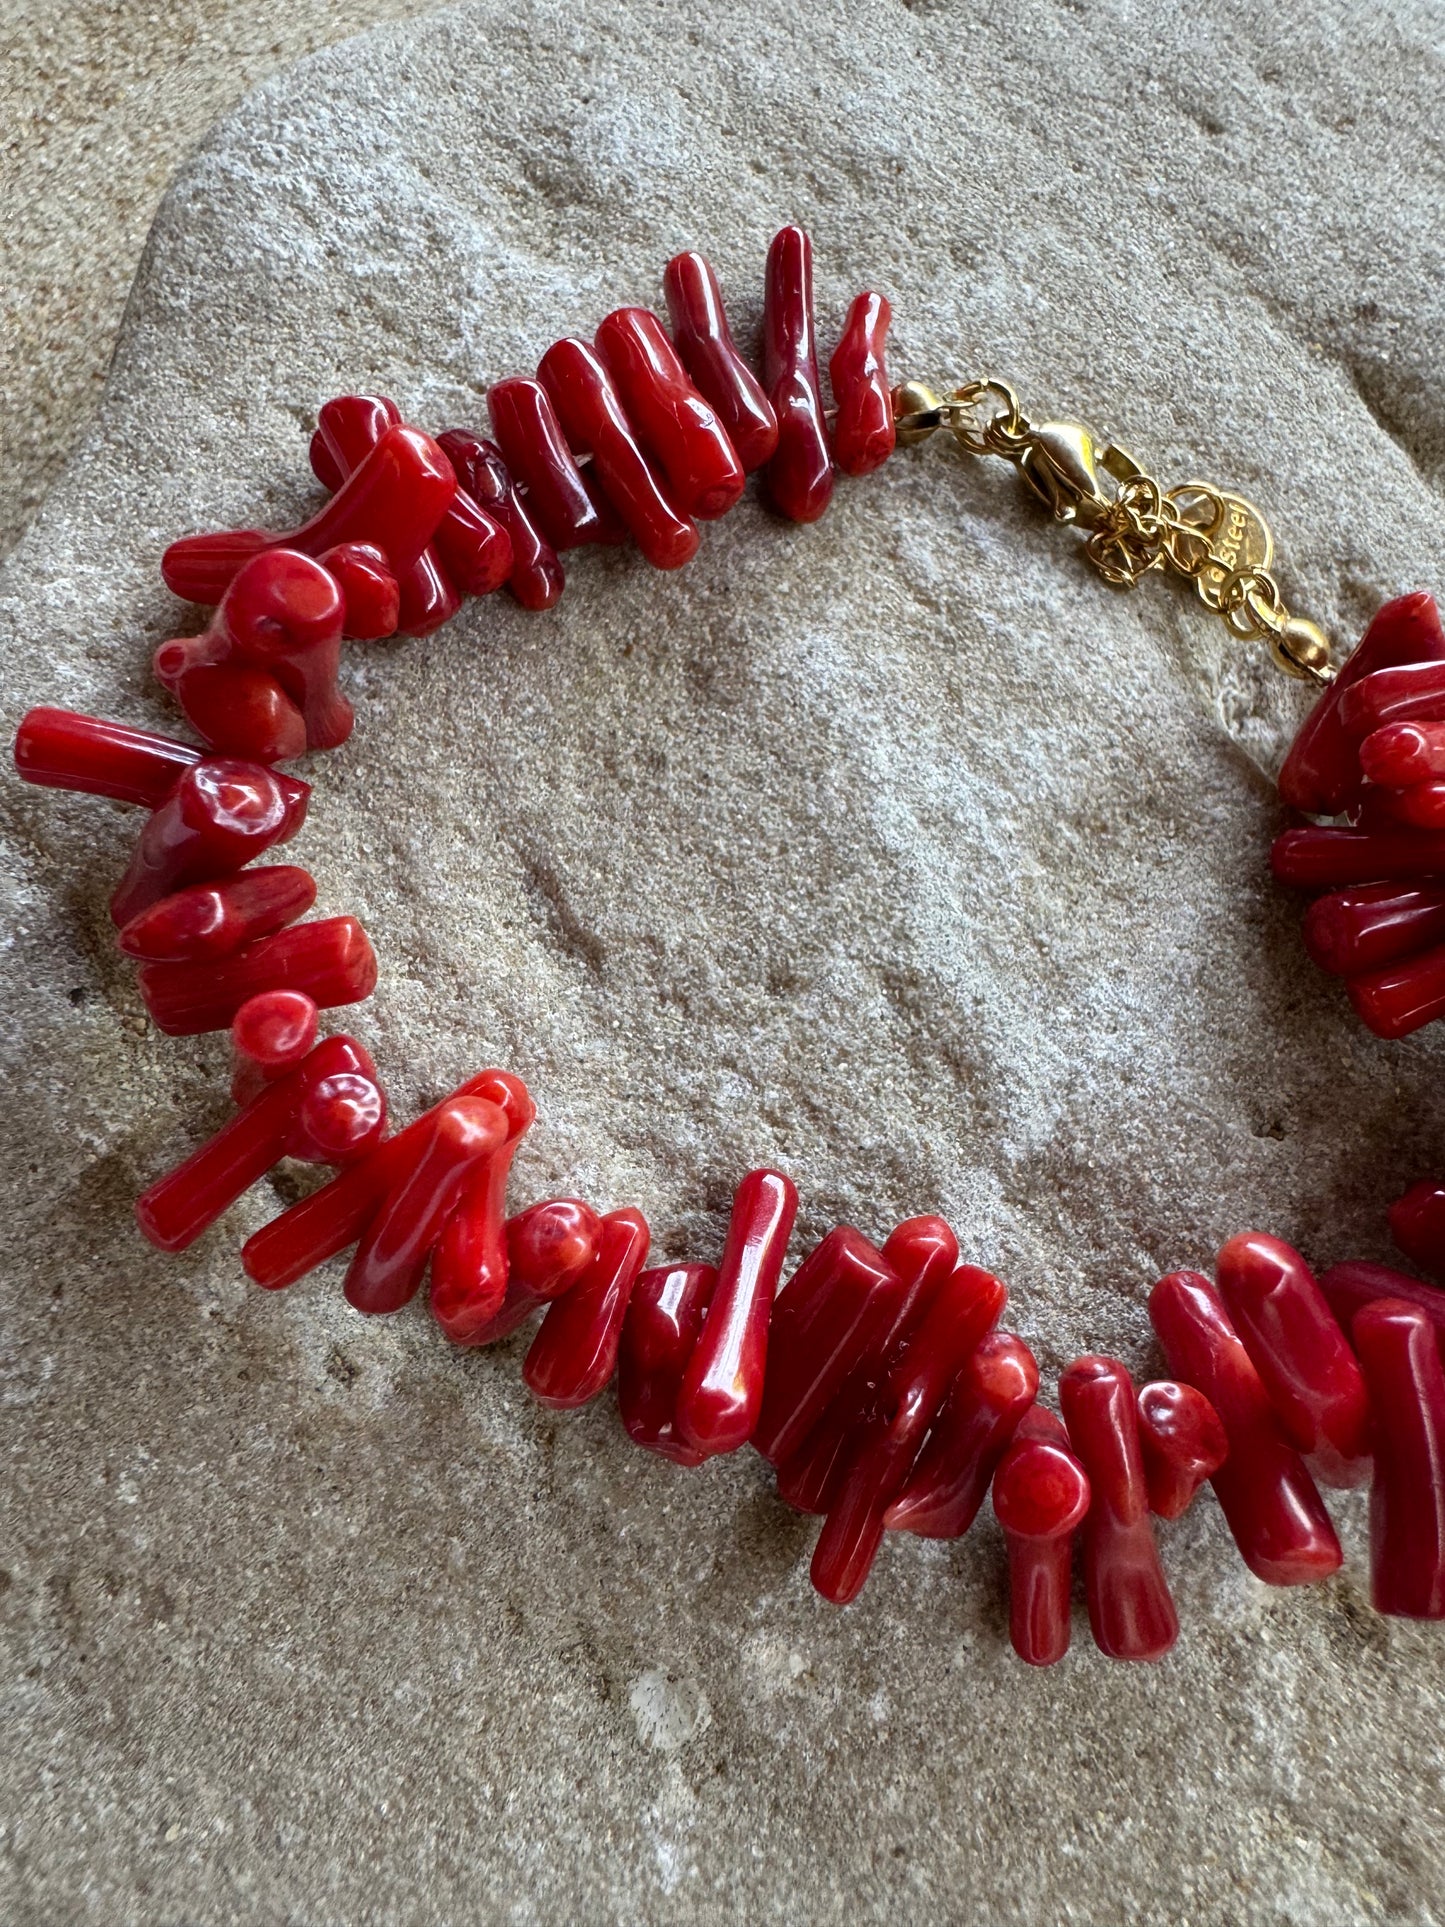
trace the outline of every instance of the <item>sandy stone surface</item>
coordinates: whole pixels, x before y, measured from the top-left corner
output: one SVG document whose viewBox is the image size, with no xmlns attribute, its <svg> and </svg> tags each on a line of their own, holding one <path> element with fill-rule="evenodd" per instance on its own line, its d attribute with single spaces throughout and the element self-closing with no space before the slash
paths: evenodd
<svg viewBox="0 0 1445 1927">
<path fill-rule="evenodd" d="M 1210 1502 L 1163 1535 L 1185 1636 L 1157 1669 L 1103 1662 L 1080 1619 L 1067 1665 L 1028 1675 L 1003 1642 L 1002 1548 L 990 1523 L 956 1546 L 890 1541 L 863 1599 L 841 1616 L 808 1589 L 811 1525 L 785 1511 L 749 1453 L 686 1476 L 627 1447 L 610 1406 L 551 1416 L 523 1393 L 520 1339 L 481 1356 L 449 1353 L 422 1309 L 366 1324 L 343 1306 L 337 1266 L 276 1298 L 244 1286 L 235 1251 L 300 1181 L 278 1173 L 184 1259 L 158 1259 L 131 1230 L 132 1195 L 225 1117 L 222 1048 L 149 1032 L 104 910 L 137 825 L 117 806 L 3 786 L 0 1189 L 6 1244 L 2 1915 L 17 1922 L 951 1920 L 971 1922 L 1434 1922 L 1444 1877 L 1443 1636 L 1369 1613 L 1362 1497 L 1337 1505 L 1348 1569 L 1317 1592 L 1268 1592 L 1245 1574 Z M 1302 700 L 1165 584 L 1111 597 L 1000 473 L 932 446 L 839 493 L 820 526 L 787 528 L 749 500 L 676 578 L 620 554 L 576 558 L 561 608 L 532 618 L 497 597 L 429 641 L 354 648 L 355 738 L 322 765 L 298 858 L 316 870 L 324 909 L 362 914 L 384 961 L 380 993 L 356 1018 L 404 1116 L 488 1061 L 525 1074 L 542 1105 L 515 1190 L 642 1205 L 660 1258 L 713 1256 L 737 1174 L 777 1162 L 803 1191 L 797 1250 L 841 1217 L 880 1237 L 899 1216 L 939 1208 L 1013 1288 L 1012 1318 L 1052 1375 L 1085 1347 L 1157 1367 L 1143 1307 L 1152 1278 L 1255 1222 L 1317 1258 L 1384 1254 L 1383 1205 L 1440 1155 L 1440 1044 L 1370 1041 L 1308 962 L 1264 861 L 1279 815 L 1265 775 Z M 718 263 L 741 336 L 754 330 L 766 239 L 788 217 L 813 229 L 825 340 L 862 284 L 895 299 L 899 372 L 1007 372 L 1035 408 L 1105 423 L 1168 474 L 1225 478 L 1271 507 L 1298 602 L 1345 636 L 1389 593 L 1444 582 L 1438 14 L 1326 4 L 1301 25 L 1223 4 L 868 8 L 573 6 L 486 0 L 316 56 L 252 96 L 183 170 L 157 219 L 95 426 L 0 577 L 5 728 L 39 700 L 171 726 L 145 661 L 185 620 L 156 575 L 171 534 L 303 512 L 306 434 L 328 393 L 377 387 L 424 425 L 481 420 L 485 386 L 624 301 L 654 301 L 667 255 L 698 244 Z"/>
</svg>

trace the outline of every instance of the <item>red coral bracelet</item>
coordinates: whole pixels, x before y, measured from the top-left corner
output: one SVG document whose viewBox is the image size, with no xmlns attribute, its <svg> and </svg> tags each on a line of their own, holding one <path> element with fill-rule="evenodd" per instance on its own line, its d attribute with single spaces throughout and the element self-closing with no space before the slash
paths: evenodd
<svg viewBox="0 0 1445 1927">
<path fill-rule="evenodd" d="M 428 634 L 470 597 L 507 587 L 524 609 L 549 609 L 565 587 L 560 553 L 630 539 L 656 568 L 681 567 L 756 471 L 780 514 L 807 523 L 826 512 L 837 471 L 857 477 L 942 429 L 970 453 L 1007 459 L 1112 584 L 1158 569 L 1185 577 L 1238 638 L 1264 640 L 1280 667 L 1324 686 L 1280 773 L 1283 801 L 1313 820 L 1278 837 L 1272 863 L 1281 883 L 1314 893 L 1303 940 L 1373 1031 L 1395 1038 L 1445 1013 L 1445 634 L 1428 595 L 1388 603 L 1337 674 L 1320 630 L 1288 611 L 1268 565 L 1273 539 L 1252 503 L 1196 482 L 1166 491 L 1128 455 L 1074 423 L 1031 424 L 1006 383 L 976 380 L 944 400 L 916 381 L 890 389 L 885 370 L 888 300 L 859 293 L 829 361 L 833 408 L 822 397 L 808 235 L 786 227 L 767 255 L 761 380 L 736 350 L 715 273 L 698 253 L 677 255 L 663 276 L 672 334 L 650 310 L 627 306 L 490 391 L 491 439 L 466 427 L 426 436 L 385 397 L 340 396 L 322 407 L 309 460 L 332 499 L 297 529 L 188 535 L 166 550 L 161 573 L 176 594 L 215 606 L 204 633 L 161 644 L 153 667 L 200 739 L 199 747 L 62 710 L 33 709 L 19 725 L 14 761 L 26 781 L 102 795 L 149 812 L 110 909 L 150 1015 L 170 1035 L 231 1029 L 236 1116 L 136 1202 L 141 1231 L 162 1250 L 184 1250 L 282 1158 L 333 1166 L 336 1174 L 247 1240 L 242 1263 L 261 1287 L 279 1290 L 350 1247 L 346 1300 L 366 1316 L 396 1313 L 428 1283 L 432 1316 L 456 1345 L 487 1346 L 542 1312 L 522 1370 L 532 1394 L 554 1408 L 585 1404 L 614 1381 L 627 1436 L 686 1468 L 751 1444 L 773 1464 L 784 1501 L 823 1518 L 811 1568 L 817 1590 L 841 1604 L 857 1596 L 889 1531 L 952 1539 L 969 1530 L 990 1491 L 1008 1551 L 1010 1640 L 1029 1664 L 1053 1664 L 1067 1651 L 1075 1541 L 1094 1639 L 1111 1658 L 1158 1660 L 1179 1631 L 1152 1521 L 1179 1518 L 1208 1480 L 1247 1566 L 1270 1585 L 1309 1583 L 1336 1571 L 1343 1555 L 1318 1487 L 1370 1483 L 1372 1599 L 1381 1613 L 1445 1618 L 1445 1291 L 1377 1265 L 1342 1264 L 1317 1281 L 1297 1251 L 1260 1232 L 1231 1239 L 1210 1278 L 1180 1270 L 1154 1286 L 1149 1313 L 1174 1378 L 1138 1387 L 1118 1359 L 1081 1357 L 1060 1375 L 1058 1416 L 1037 1402 L 1040 1372 L 1028 1346 L 1000 1325 L 1008 1294 L 932 1215 L 907 1220 L 876 1245 L 852 1226 L 831 1230 L 779 1289 L 798 1199 L 785 1174 L 755 1169 L 740 1179 L 718 1261 L 653 1266 L 643 1214 L 554 1198 L 507 1216 L 508 1171 L 536 1108 L 517 1076 L 488 1069 L 396 1132 L 370 1054 L 347 1034 L 318 1038 L 319 1012 L 367 998 L 378 977 L 367 933 L 348 915 L 304 921 L 317 889 L 304 868 L 259 860 L 302 829 L 311 787 L 273 766 L 346 741 L 354 718 L 339 682 L 341 640 Z M 1424 1272 L 1445 1279 L 1445 1185 L 1425 1180 L 1390 1210 L 1397 1244 Z"/>
</svg>

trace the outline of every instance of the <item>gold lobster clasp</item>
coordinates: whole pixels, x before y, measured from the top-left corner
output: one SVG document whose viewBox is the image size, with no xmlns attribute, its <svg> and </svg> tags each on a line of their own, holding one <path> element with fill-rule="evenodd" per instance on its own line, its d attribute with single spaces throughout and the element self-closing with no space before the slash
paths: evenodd
<svg viewBox="0 0 1445 1927">
<path fill-rule="evenodd" d="M 1137 463 L 1111 444 L 1100 450 L 1091 431 L 1077 422 L 1048 422 L 1029 429 L 1026 443 L 1016 458 L 1018 470 L 1030 488 L 1060 522 L 1089 529 L 1097 526 L 1115 505 L 1117 485 L 1139 473 Z M 1102 477 L 1107 474 L 1114 486 L 1106 485 Z"/>
</svg>

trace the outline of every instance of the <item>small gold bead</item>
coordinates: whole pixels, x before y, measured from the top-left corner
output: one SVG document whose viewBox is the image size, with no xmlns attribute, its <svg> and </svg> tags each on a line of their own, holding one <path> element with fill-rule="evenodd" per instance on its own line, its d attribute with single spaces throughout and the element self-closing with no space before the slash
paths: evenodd
<svg viewBox="0 0 1445 1927">
<path fill-rule="evenodd" d="M 920 381 L 909 380 L 894 388 L 892 396 L 894 419 L 898 423 L 897 440 L 901 446 L 912 446 L 928 438 L 940 425 L 937 415 L 943 404 L 936 392 Z"/>
<path fill-rule="evenodd" d="M 1331 645 L 1323 630 L 1310 619 L 1292 616 L 1270 643 L 1272 655 L 1281 668 L 1296 676 L 1311 677 L 1326 669 L 1330 661 Z"/>
</svg>

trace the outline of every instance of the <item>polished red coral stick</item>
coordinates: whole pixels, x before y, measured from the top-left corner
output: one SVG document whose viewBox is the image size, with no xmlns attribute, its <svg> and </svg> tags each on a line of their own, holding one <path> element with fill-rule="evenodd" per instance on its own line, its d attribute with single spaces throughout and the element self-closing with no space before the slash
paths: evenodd
<svg viewBox="0 0 1445 1927">
<path fill-rule="evenodd" d="M 1387 882 L 1362 886 L 1321 897 L 1309 906 L 1302 925 L 1305 947 L 1318 967 L 1332 974 L 1350 977 L 1364 974 L 1445 942 L 1445 887 Z"/>
<path fill-rule="evenodd" d="M 997 1329 L 983 1338 L 958 1375 L 906 1485 L 885 1512 L 884 1528 L 932 1538 L 956 1538 L 969 1531 L 988 1491 L 991 1478 L 1016 1429 L 1035 1401 L 1040 1378 L 1032 1351 L 1014 1333 Z"/>
<path fill-rule="evenodd" d="M 1387 1266 L 1361 1261 L 1347 1261 L 1331 1268 L 1319 1278 L 1320 1288 L 1343 1328 L 1352 1330 L 1354 1317 L 1364 1306 L 1381 1298 L 1401 1299 L 1412 1304 L 1424 1314 L 1435 1330 L 1445 1359 L 1445 1290 Z"/>
<path fill-rule="evenodd" d="M 436 1245 L 432 1266 L 431 1307 L 433 1317 L 454 1344 L 477 1344 L 503 1304 L 508 1284 L 508 1253 L 505 1205 L 507 1181 L 516 1148 L 536 1117 L 536 1107 L 522 1079 L 498 1070 L 481 1094 L 502 1107 L 508 1126 L 505 1139 L 473 1172 Z"/>
<path fill-rule="evenodd" d="M 1073 1362 L 1059 1379 L 1059 1395 L 1070 1444 L 1087 1473 L 1092 1495 L 1083 1535 L 1084 1577 L 1091 1628 L 1097 1646 L 1108 1657 L 1132 1662 L 1162 1659 L 1178 1639 L 1178 1618 L 1160 1562 L 1151 1518 L 1139 1433 L 1135 1389 L 1127 1369 L 1117 1360 L 1092 1354 Z"/>
<path fill-rule="evenodd" d="M 278 865 L 246 869 L 212 883 L 192 885 L 158 900 L 125 924 L 117 934 L 120 950 L 142 962 L 206 962 L 232 955 L 249 943 L 272 934 L 295 921 L 315 904 L 316 882 L 308 872 L 296 866 Z"/>
<path fill-rule="evenodd" d="M 1346 980 L 1346 991 L 1359 1018 L 1374 1034 L 1389 1039 L 1398 1039 L 1445 1015 L 1445 944 Z"/>
<path fill-rule="evenodd" d="M 700 1338 L 684 1371 L 677 1395 L 675 1421 L 679 1437 L 705 1456 L 735 1451 L 749 1440 L 761 1411 L 773 1302 L 797 1208 L 797 1189 L 784 1174 L 760 1168 L 746 1174 L 735 1192 L 719 1273 Z"/>
<path fill-rule="evenodd" d="M 618 1357 L 617 1380 L 619 1411 L 625 1429 L 633 1442 L 685 1466 L 699 1465 L 709 1455 L 681 1437 L 675 1423 L 677 1397 L 685 1368 L 696 1346 L 718 1279 L 717 1268 L 704 1264 L 678 1264 L 642 1271 L 629 1300 Z"/>
<path fill-rule="evenodd" d="M 846 1450 L 844 1472 L 830 1503 L 810 1567 L 813 1584 L 823 1596 L 841 1605 L 850 1602 L 862 1588 L 882 1540 L 886 1512 L 907 1482 L 925 1438 L 961 1368 L 1003 1311 L 1007 1293 L 998 1279 L 974 1266 L 962 1265 L 935 1287 L 916 1329 L 891 1368 L 865 1424 Z"/>
<path fill-rule="evenodd" d="M 1388 1216 L 1391 1233 L 1397 1246 L 1413 1262 L 1435 1277 L 1445 1274 L 1445 1182 L 1426 1179 L 1418 1182 L 1390 1206 Z"/>
<path fill-rule="evenodd" d="M 365 1072 L 338 1072 L 316 1080 L 305 1093 L 287 1153 L 301 1161 L 341 1167 L 361 1159 L 382 1141 L 387 1121 L 387 1105 L 375 1071 Z"/>
<path fill-rule="evenodd" d="M 1374 1442 L 1375 1456 L 1370 1511 L 1372 1605 L 1382 1614 L 1427 1619 L 1445 1618 L 1445 1372 L 1432 1323 L 1416 1305 L 1389 1297 L 1368 1304 L 1354 1316 L 1353 1334 L 1370 1390 L 1375 1417 Z"/>
<path fill-rule="evenodd" d="M 598 1395 L 612 1378 L 630 1295 L 645 1263 L 650 1234 L 645 1218 L 637 1210 L 626 1208 L 603 1216 L 597 1256 L 581 1279 L 549 1307 L 524 1361 L 523 1376 L 534 1395 L 544 1404 L 562 1409 L 580 1406 Z"/>
<path fill-rule="evenodd" d="M 1283 1436 L 1256 1368 L 1244 1348 L 1213 1285 L 1198 1273 L 1174 1272 L 1159 1281 L 1149 1299 L 1150 1318 L 1174 1375 L 1200 1390 L 1216 1408 L 1229 1442 L 1228 1456 L 1210 1480 L 1241 1554 L 1252 1573 L 1270 1585 L 1306 1584 L 1327 1577 L 1341 1565 L 1341 1548 L 1317 1489 L 1298 1452 Z"/>
<path fill-rule="evenodd" d="M 1366 794 L 1366 800 L 1391 820 L 1407 826 L 1424 830 L 1438 830 L 1445 826 L 1445 781 L 1425 781 L 1399 788 L 1372 787 Z"/>
<path fill-rule="evenodd" d="M 400 587 L 383 550 L 374 543 L 348 542 L 326 550 L 317 559 L 337 583 L 343 602 L 343 637 L 360 641 L 379 640 L 395 634 L 400 618 Z"/>
<path fill-rule="evenodd" d="M 350 736 L 355 716 L 337 684 L 345 604 L 335 578 L 321 564 L 296 550 L 274 549 L 253 558 L 239 570 L 202 635 L 172 639 L 158 646 L 153 658 L 155 673 L 207 744 L 219 751 L 268 763 L 338 746 Z"/>
<path fill-rule="evenodd" d="M 894 451 L 896 436 L 892 398 L 885 367 L 885 345 L 892 312 L 886 297 L 865 291 L 855 298 L 829 365 L 836 412 L 832 440 L 833 454 L 839 468 L 850 476 L 867 475 L 883 464 Z"/>
<path fill-rule="evenodd" d="M 303 824 L 311 789 L 306 783 L 251 762 L 209 757 L 184 771 L 171 792 L 146 821 L 127 871 L 111 897 L 110 910 L 113 921 L 122 928 L 151 905 L 187 885 L 233 874 L 276 843 L 288 840 Z"/>
<path fill-rule="evenodd" d="M 590 453 L 592 474 L 647 560 L 658 569 L 676 569 L 692 559 L 700 542 L 696 526 L 673 506 L 641 448 L 608 371 L 595 350 L 583 341 L 567 338 L 552 345 L 543 357 L 537 373 L 551 398 L 568 441 L 576 451 Z"/>
<path fill-rule="evenodd" d="M 1370 1407 L 1362 1372 L 1341 1327 L 1303 1258 L 1291 1246 L 1263 1232 L 1245 1232 L 1229 1240 L 1219 1253 L 1216 1268 L 1218 1286 L 1231 1321 L 1256 1369 L 1285 1436 L 1308 1459 L 1314 1477 L 1328 1486 L 1349 1487 L 1361 1483 L 1369 1474 Z"/>
<path fill-rule="evenodd" d="M 1445 776 L 1445 721 L 1395 722 L 1374 729 L 1359 745 L 1360 768 L 1371 783 L 1397 788 Z M 1439 674 L 1445 671 L 1443 664 L 1430 666 Z M 1357 686 L 1361 694 L 1367 683 Z"/>
<path fill-rule="evenodd" d="M 737 350 L 729 328 L 719 283 L 711 266 L 701 254 L 691 251 L 674 256 L 664 272 L 664 289 L 678 356 L 698 390 L 717 416 L 744 470 L 749 473 L 769 462 L 778 445 L 778 418 L 760 383 Z"/>
<path fill-rule="evenodd" d="M 1091 1490 L 1088 1474 L 1069 1446 L 1066 1430 L 1054 1416 L 1035 1406 L 1024 1418 L 998 1465 L 992 1488 L 994 1512 L 1004 1533 L 1008 1557 L 1011 1645 L 1027 1664 L 1046 1667 L 1063 1659 L 1070 1642 L 1070 1607 L 1073 1545 L 1079 1528 L 1090 1510 Z"/>
<path fill-rule="evenodd" d="M 363 1159 L 262 1227 L 243 1246 L 242 1261 L 249 1278 L 264 1289 L 283 1289 L 360 1239 L 385 1199 L 408 1179 L 431 1136 L 440 1103 L 379 1145 Z M 443 1101 L 448 1102 L 482 1095 L 497 1073 L 489 1070 L 478 1074 Z"/>
<path fill-rule="evenodd" d="M 444 1224 L 472 1173 L 496 1152 L 507 1136 L 508 1120 L 500 1106 L 481 1096 L 448 1100 L 432 1115 L 418 1155 L 403 1180 L 391 1191 L 363 1235 L 346 1274 L 345 1297 L 354 1308 L 371 1316 L 399 1310 L 414 1296 Z"/>
<path fill-rule="evenodd" d="M 791 520 L 810 524 L 825 512 L 833 491 L 833 462 L 826 429 L 816 351 L 810 238 L 802 229 L 789 225 L 775 235 L 768 254 L 763 321 L 763 384 L 779 423 L 778 447 L 764 470 L 769 494 L 779 511 Z"/>
<path fill-rule="evenodd" d="M 239 1104 L 249 1103 L 264 1087 L 307 1055 L 316 1041 L 319 1015 L 317 1004 L 304 993 L 286 990 L 260 992 L 243 1003 L 232 1021 L 233 1074 L 232 1097 Z"/>
<path fill-rule="evenodd" d="M 498 447 L 470 429 L 448 429 L 437 438 L 456 470 L 461 487 L 508 533 L 512 562 L 506 585 L 519 605 L 533 612 L 553 607 L 564 590 L 564 574 L 555 551 L 538 530 L 529 515 Z"/>
<path fill-rule="evenodd" d="M 632 307 L 615 310 L 600 324 L 594 341 L 643 452 L 661 472 L 667 497 L 683 516 L 709 520 L 721 517 L 736 504 L 745 486 L 744 469 L 718 417 L 693 384 L 657 316 L 645 309 Z"/>
<path fill-rule="evenodd" d="M 933 1295 L 959 1264 L 957 1240 L 946 1222 L 931 1214 L 901 1222 L 887 1240 L 881 1257 L 895 1281 L 880 1288 L 878 1309 L 880 1338 L 869 1344 L 804 1439 L 778 1466 L 778 1494 L 790 1505 L 805 1512 L 826 1513 L 834 1501 L 849 1464 L 850 1449 L 874 1413 L 882 1385 L 920 1323 Z"/>
<path fill-rule="evenodd" d="M 261 991 L 275 989 L 301 990 L 321 1008 L 331 1008 L 363 1000 L 374 990 L 378 976 L 375 954 L 364 929 L 354 916 L 294 924 L 232 955 L 207 963 L 156 963 L 143 965 L 139 973 L 140 992 L 153 1021 L 169 1035 L 193 1035 L 229 1027 L 242 1004 Z"/>
<path fill-rule="evenodd" d="M 1352 688 L 1375 671 L 1415 663 L 1445 661 L 1445 639 L 1433 599 L 1421 592 L 1390 601 L 1378 611 L 1360 644 L 1316 703 L 1294 741 L 1278 780 L 1283 801 L 1309 814 L 1340 815 L 1358 799 L 1363 779 L 1355 738 L 1345 726 L 1341 705 Z M 1372 876 L 1335 878 L 1326 881 L 1365 881 L 1400 872 L 1375 872 Z"/>
<path fill-rule="evenodd" d="M 146 1237 L 164 1251 L 184 1250 L 282 1157 L 291 1154 L 296 1123 L 307 1092 L 323 1078 L 338 1074 L 375 1075 L 370 1056 L 352 1039 L 342 1036 L 323 1040 L 301 1064 L 267 1087 L 191 1157 L 146 1190 L 136 1203 L 136 1217 Z"/>
<path fill-rule="evenodd" d="M 1270 861 L 1276 879 L 1287 886 L 1323 892 L 1350 885 L 1445 877 L 1445 833 L 1407 830 L 1354 829 L 1314 826 L 1286 830 L 1273 843 Z"/>
<path fill-rule="evenodd" d="M 800 1447 L 850 1374 L 885 1341 L 903 1295 L 903 1283 L 877 1250 L 852 1227 L 840 1226 L 829 1232 L 798 1269 L 776 1302 L 769 1332 L 767 1366 L 762 1407 L 751 1443 L 776 1466 L 784 1462 Z"/>
<path fill-rule="evenodd" d="M 183 774 L 202 759 L 205 751 L 166 737 L 72 711 L 42 706 L 28 710 L 18 727 L 13 752 L 17 773 L 29 783 L 100 795 L 155 810 L 164 803 Z"/>
<path fill-rule="evenodd" d="M 507 1281 L 505 1294 L 497 1310 L 468 1342 L 474 1345 L 491 1344 L 509 1335 L 536 1310 L 566 1292 L 584 1276 L 596 1256 L 601 1236 L 601 1220 L 591 1206 L 577 1199 L 557 1199 L 538 1203 L 505 1223 Z"/>
<path fill-rule="evenodd" d="M 287 547 L 317 559 L 340 544 L 361 543 L 379 547 L 399 581 L 411 569 L 432 537 L 455 493 L 456 477 L 442 450 L 429 437 L 404 426 L 389 427 L 328 503 L 306 523 L 282 534 L 248 530 L 190 536 L 171 544 L 162 558 L 162 573 L 168 587 L 184 599 L 205 604 L 218 604 L 238 570 L 253 557 L 268 549 Z"/>
<path fill-rule="evenodd" d="M 588 485 L 572 453 L 547 390 L 538 380 L 515 376 L 494 384 L 487 395 L 494 434 L 508 469 L 526 491 L 526 510 L 556 552 L 593 543 L 609 544 L 625 540 L 626 531 L 609 504 Z"/>
<path fill-rule="evenodd" d="M 1346 733 L 1358 744 L 1361 768 L 1374 782 L 1410 782 L 1421 780 L 1429 771 L 1399 777 L 1379 776 L 1366 766 L 1363 741 L 1388 728 L 1414 723 L 1435 724 L 1445 715 L 1445 661 L 1437 658 L 1422 660 L 1412 658 L 1396 666 L 1381 667 L 1355 681 L 1340 695 L 1339 718 Z M 1371 752 L 1370 763 L 1375 763 L 1382 747 L 1377 744 Z M 1410 740 L 1396 737 L 1394 743 Z"/>
<path fill-rule="evenodd" d="M 1210 1401 L 1194 1386 L 1170 1380 L 1152 1381 L 1139 1389 L 1137 1402 L 1140 1440 L 1150 1510 L 1158 1517 L 1171 1520 L 1184 1515 L 1201 1485 L 1219 1470 L 1229 1453 L 1228 1439 L 1222 1422 Z"/>
</svg>

